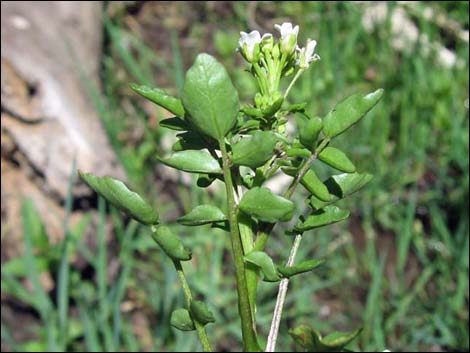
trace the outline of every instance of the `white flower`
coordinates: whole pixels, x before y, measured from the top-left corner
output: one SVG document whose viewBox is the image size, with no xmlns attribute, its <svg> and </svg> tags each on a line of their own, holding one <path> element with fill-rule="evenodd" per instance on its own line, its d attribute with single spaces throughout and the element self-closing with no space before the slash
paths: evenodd
<svg viewBox="0 0 470 353">
<path fill-rule="evenodd" d="M 276 24 L 274 25 L 275 29 L 279 31 L 281 35 L 281 52 L 289 56 L 295 49 L 297 45 L 297 38 L 299 30 L 299 26 L 297 24 L 294 28 L 291 22 L 286 22 L 281 25 Z"/>
<path fill-rule="evenodd" d="M 262 38 L 258 31 L 255 30 L 249 33 L 244 32 L 240 32 L 239 47 L 241 53 L 246 60 L 251 63 L 257 61 L 257 57 L 259 54 L 259 48 Z"/>
<path fill-rule="evenodd" d="M 308 39 L 306 47 L 302 48 L 296 47 L 299 52 L 299 57 L 296 63 L 301 69 L 306 69 L 308 68 L 310 63 L 314 61 L 320 60 L 320 56 L 318 54 L 314 53 L 317 42 L 313 40 Z"/>
</svg>

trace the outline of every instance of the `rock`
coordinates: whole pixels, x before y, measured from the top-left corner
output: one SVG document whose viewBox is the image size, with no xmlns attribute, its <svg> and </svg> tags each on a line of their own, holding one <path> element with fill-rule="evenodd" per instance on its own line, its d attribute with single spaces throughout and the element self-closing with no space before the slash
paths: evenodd
<svg viewBox="0 0 470 353">
<path fill-rule="evenodd" d="M 93 105 L 92 95 L 99 91 L 99 72 L 102 36 L 102 2 L 14 2 L 1 2 L 1 39 L 2 43 L 1 72 L 1 101 L 2 155 L 2 210 L 12 215 L 6 218 L 17 217 L 14 211 L 20 197 L 29 196 L 39 203 L 38 207 L 52 233 L 60 233 L 60 222 L 53 222 L 51 218 L 63 219 L 62 205 L 66 197 L 74 159 L 78 168 L 101 175 L 111 175 L 122 179 L 124 174 L 108 142 L 99 117 Z M 91 195 L 91 190 L 78 182 L 73 189 L 74 196 L 79 197 Z"/>
</svg>

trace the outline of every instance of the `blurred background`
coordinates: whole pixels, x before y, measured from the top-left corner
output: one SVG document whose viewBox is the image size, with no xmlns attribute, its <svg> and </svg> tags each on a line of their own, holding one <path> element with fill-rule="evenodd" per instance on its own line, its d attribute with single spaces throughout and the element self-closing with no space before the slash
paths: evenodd
<svg viewBox="0 0 470 353">
<path fill-rule="evenodd" d="M 172 264 L 153 242 L 145 228 L 125 218 L 77 181 L 76 168 L 121 178 L 155 204 L 163 219 L 169 222 L 202 202 L 223 203 L 223 191 L 198 189 L 194 178 L 155 164 L 155 155 L 169 150 L 174 134 L 159 127 L 158 122 L 170 114 L 133 94 L 128 85 L 131 81 L 163 88 L 178 96 L 183 84 L 185 71 L 199 52 L 210 52 L 225 64 L 245 103 L 257 89 L 236 49 L 240 31 L 274 32 L 273 24 L 289 21 L 300 26 L 300 43 L 316 38 L 321 59 L 303 75 L 290 94 L 292 103 L 307 101 L 310 114 L 324 116 L 338 100 L 356 92 L 385 88 L 384 100 L 357 126 L 337 141 L 361 170 L 375 174 L 373 182 L 344 205 L 353 211 L 349 221 L 305 234 L 298 258 L 327 257 L 329 261 L 320 269 L 291 281 L 277 350 L 297 350 L 287 333 L 289 328 L 305 322 L 321 331 L 365 329 L 351 348 L 359 350 L 426 351 L 469 351 L 469 171 L 469 2 L 257 2 L 166 2 L 128 1 L 106 2 L 1 2 L 1 343 L 2 351 L 188 351 L 201 350 L 195 333 L 182 333 L 169 327 L 170 313 L 184 302 Z M 218 351 L 234 351 L 240 348 L 240 334 L 228 239 L 224 232 L 204 227 L 186 229 L 174 226 L 194 252 L 193 260 L 185 265 L 191 288 L 209 302 L 218 322 L 206 328 Z M 262 282 L 258 299 L 259 332 L 263 338 L 267 335 L 278 286 Z M 268 244 L 269 253 L 280 263 L 286 260 L 291 240 L 278 227 Z"/>
</svg>

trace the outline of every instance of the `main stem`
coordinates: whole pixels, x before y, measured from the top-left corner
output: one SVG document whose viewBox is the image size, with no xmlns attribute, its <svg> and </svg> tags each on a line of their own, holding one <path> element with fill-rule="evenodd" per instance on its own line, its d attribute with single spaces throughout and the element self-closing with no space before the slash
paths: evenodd
<svg viewBox="0 0 470 353">
<path fill-rule="evenodd" d="M 240 314 L 244 351 L 260 351 L 256 336 L 249 300 L 249 295 L 245 271 L 244 260 L 244 256 L 242 244 L 238 226 L 237 211 L 237 206 L 235 203 L 232 176 L 229 159 L 226 148 L 225 143 L 223 139 L 219 141 L 220 150 L 222 154 L 224 181 L 225 181 L 227 199 L 232 250 L 235 265 L 236 281 L 238 298 L 239 314 Z"/>
<path fill-rule="evenodd" d="M 192 298 L 191 290 L 188 284 L 180 261 L 176 260 L 173 260 L 174 265 L 178 275 L 186 299 L 186 303 L 189 310 L 191 304 Z M 194 324 L 200 341 L 204 352 L 212 352 L 212 351 L 204 326 L 196 320 L 194 320 Z"/>
</svg>

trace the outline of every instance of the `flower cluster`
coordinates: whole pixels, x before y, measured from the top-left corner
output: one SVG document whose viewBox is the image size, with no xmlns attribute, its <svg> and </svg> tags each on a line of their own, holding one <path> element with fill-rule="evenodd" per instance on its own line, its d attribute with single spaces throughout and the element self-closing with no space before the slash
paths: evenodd
<svg viewBox="0 0 470 353">
<path fill-rule="evenodd" d="M 287 95 L 288 91 L 282 96 L 279 92 L 279 84 L 282 77 L 290 75 L 296 71 L 299 74 L 309 67 L 311 63 L 320 59 L 319 55 L 314 53 L 317 42 L 314 40 L 308 40 L 305 47 L 299 47 L 297 42 L 299 31 L 299 25 L 294 26 L 289 21 L 280 25 L 276 24 L 274 27 L 280 34 L 280 38 L 276 41 L 272 33 L 261 34 L 255 30 L 248 33 L 244 32 L 240 32 L 239 46 L 238 50 L 244 58 L 251 66 L 251 71 L 257 80 L 260 88 L 260 92 L 255 98 L 255 106 L 262 109 L 271 106 L 277 101 Z M 298 77 L 297 74 L 291 82 L 293 84 Z"/>
</svg>

